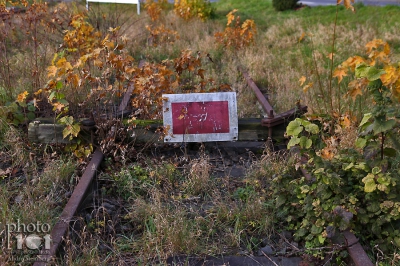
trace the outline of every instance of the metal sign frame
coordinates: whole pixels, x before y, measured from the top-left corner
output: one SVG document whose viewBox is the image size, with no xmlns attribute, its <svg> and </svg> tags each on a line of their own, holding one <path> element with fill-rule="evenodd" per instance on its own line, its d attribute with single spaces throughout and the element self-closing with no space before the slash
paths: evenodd
<svg viewBox="0 0 400 266">
<path fill-rule="evenodd" d="M 199 93 L 177 94 L 163 94 L 163 121 L 164 127 L 167 131 L 163 142 L 201 142 L 224 141 L 234 141 L 238 140 L 238 124 L 237 109 L 236 92 L 220 92 L 216 93 Z M 175 133 L 178 131 L 182 132 L 182 130 L 177 130 L 173 123 L 180 120 L 188 121 L 191 124 L 186 126 L 186 130 L 193 131 L 189 133 Z M 193 133 L 198 125 L 204 123 L 213 124 L 212 132 L 202 133 Z M 187 105 L 183 111 L 176 110 L 175 106 L 183 106 Z M 200 107 L 202 113 L 191 114 L 191 110 L 199 110 Z M 229 110 L 224 110 L 225 107 Z M 195 125 L 192 126 L 192 121 Z"/>
</svg>

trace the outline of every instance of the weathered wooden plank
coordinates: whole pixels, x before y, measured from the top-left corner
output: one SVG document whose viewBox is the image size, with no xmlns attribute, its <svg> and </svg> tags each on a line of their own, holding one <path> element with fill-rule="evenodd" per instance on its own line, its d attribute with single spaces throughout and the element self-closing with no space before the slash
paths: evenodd
<svg viewBox="0 0 400 266">
<path fill-rule="evenodd" d="M 62 131 L 66 126 L 59 124 L 54 124 L 54 119 L 50 118 L 40 118 L 42 119 L 37 119 L 29 124 L 28 131 L 28 137 L 31 142 L 40 143 L 70 143 L 69 139 L 63 139 Z M 146 120 L 135 121 L 137 127 L 130 132 L 130 135 L 136 143 L 161 143 L 164 141 L 159 137 L 162 137 L 160 132 L 156 131 L 163 126 L 162 121 Z M 268 139 L 268 128 L 261 125 L 260 119 L 257 118 L 238 119 L 238 141 L 264 141 Z M 285 125 L 283 124 L 274 127 L 272 131 L 272 139 L 279 142 L 283 140 Z"/>
</svg>

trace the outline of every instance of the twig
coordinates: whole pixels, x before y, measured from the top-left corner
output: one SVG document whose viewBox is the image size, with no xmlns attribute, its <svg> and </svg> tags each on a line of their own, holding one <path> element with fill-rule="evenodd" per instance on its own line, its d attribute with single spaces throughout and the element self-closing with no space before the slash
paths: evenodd
<svg viewBox="0 0 400 266">
<path fill-rule="evenodd" d="M 262 251 L 261 251 L 264 256 L 269 260 L 276 266 L 280 266 L 274 262 L 271 258 Z"/>
</svg>

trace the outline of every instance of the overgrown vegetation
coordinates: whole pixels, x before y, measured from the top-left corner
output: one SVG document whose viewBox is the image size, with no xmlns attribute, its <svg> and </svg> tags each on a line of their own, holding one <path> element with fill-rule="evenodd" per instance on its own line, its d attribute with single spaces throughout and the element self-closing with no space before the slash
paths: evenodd
<svg viewBox="0 0 400 266">
<path fill-rule="evenodd" d="M 27 123 L 36 116 L 50 116 L 65 125 L 64 138 L 78 139 L 82 126 L 79 119 L 90 117 L 98 123 L 98 135 L 103 139 L 98 144 L 111 158 L 102 177 L 106 180 L 100 197 L 103 201 L 81 221 L 80 235 L 71 237 L 65 246 L 66 260 L 71 264 L 98 265 L 102 263 L 122 263 L 131 260 L 127 253 L 135 253 L 135 263 L 161 263 L 173 255 L 196 255 L 255 254 L 262 245 L 272 245 L 274 237 L 284 232 L 292 235 L 290 254 L 322 258 L 344 264 L 346 257 L 343 246 L 334 242 L 341 230 L 353 229 L 375 262 L 396 265 L 399 261 L 399 166 L 399 80 L 400 38 L 397 33 L 400 24 L 399 7 L 369 7 L 344 1 L 344 6 L 305 8 L 283 12 L 275 12 L 277 1 L 238 0 L 222 1 L 211 4 L 207 1 L 176 1 L 173 6 L 165 1 L 146 0 L 142 15 L 136 16 L 136 8 L 129 5 L 93 4 L 89 12 L 80 4 L 12 3 L 26 9 L 24 13 L 1 5 L 0 42 L 0 178 L 1 192 L 0 222 L 4 224 L 19 219 L 27 224 L 35 219 L 53 223 L 77 180 L 73 170 L 77 156 L 82 163 L 94 148 L 81 140 L 67 148 L 75 157 L 61 157 L 58 145 L 37 146 L 27 143 L 24 134 Z M 133 85 L 132 115 L 129 120 L 130 128 L 136 127 L 136 119 L 161 119 L 162 93 L 183 93 L 233 90 L 237 92 L 239 117 L 264 117 L 255 97 L 238 71 L 237 66 L 244 66 L 278 112 L 289 110 L 299 101 L 310 106 L 307 116 L 292 122 L 287 129 L 290 147 L 297 147 L 312 178 L 308 180 L 294 170 L 300 166 L 292 155 L 274 154 L 267 150 L 263 156 L 251 156 L 250 169 L 243 178 L 213 177 L 213 165 L 207 151 L 200 149 L 196 158 L 189 159 L 184 148 L 178 156 L 156 160 L 145 156 L 130 143 L 123 142 L 128 134 L 120 119 L 107 119 L 127 89 Z M 127 205 L 115 217 L 107 212 L 107 197 Z M 358 9 L 355 15 L 346 9 Z M 8 256 L 1 256 L 3 266 Z"/>
</svg>

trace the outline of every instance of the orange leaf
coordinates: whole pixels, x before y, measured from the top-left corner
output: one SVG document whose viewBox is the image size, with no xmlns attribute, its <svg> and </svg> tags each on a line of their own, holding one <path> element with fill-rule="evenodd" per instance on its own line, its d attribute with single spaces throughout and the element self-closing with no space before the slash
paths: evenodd
<svg viewBox="0 0 400 266">
<path fill-rule="evenodd" d="M 344 0 L 344 5 L 346 8 L 347 9 L 351 9 L 353 13 L 354 11 L 355 13 L 355 8 L 350 4 L 355 2 L 353 1 L 355 0 Z"/>
<path fill-rule="evenodd" d="M 306 93 L 313 85 L 312 81 L 311 83 L 309 83 L 305 86 L 303 88 L 303 92 Z"/>
<path fill-rule="evenodd" d="M 306 77 L 304 76 L 303 76 L 299 79 L 300 85 L 300 86 L 304 86 L 303 85 L 306 80 Z"/>
<path fill-rule="evenodd" d="M 47 77 L 52 77 L 56 76 L 57 70 L 59 69 L 55 66 L 54 65 L 47 67 L 47 73 L 48 71 Z"/>
<path fill-rule="evenodd" d="M 348 115 L 346 115 L 342 117 L 340 123 L 340 125 L 344 128 L 349 128 L 351 125 L 351 120 L 350 120 Z"/>
<path fill-rule="evenodd" d="M 299 43 L 303 40 L 306 35 L 305 32 L 302 32 L 302 34 L 299 39 L 298 41 Z"/>
<path fill-rule="evenodd" d="M 327 59 L 328 57 L 331 61 L 333 59 L 334 55 L 334 53 L 330 53 L 327 55 Z"/>
<path fill-rule="evenodd" d="M 21 93 L 17 96 L 17 102 L 21 103 L 25 101 L 27 96 L 28 96 L 29 93 L 26 91 L 25 91 Z"/>
<path fill-rule="evenodd" d="M 226 15 L 226 16 L 228 20 L 227 25 L 228 27 L 231 23 L 235 18 L 235 17 L 234 13 L 238 11 L 239 10 L 235 9 L 233 10 Z"/>
<path fill-rule="evenodd" d="M 342 68 L 337 68 L 334 70 L 333 77 L 337 77 L 338 79 L 339 84 L 342 81 L 343 77 L 343 76 L 347 76 L 346 70 L 345 70 Z"/>
<path fill-rule="evenodd" d="M 332 149 L 328 147 L 326 147 L 320 151 L 320 156 L 324 159 L 329 160 L 333 158 L 334 157 L 334 153 Z"/>
</svg>

